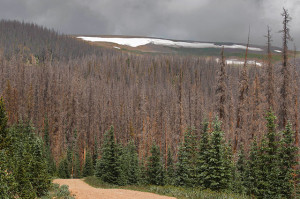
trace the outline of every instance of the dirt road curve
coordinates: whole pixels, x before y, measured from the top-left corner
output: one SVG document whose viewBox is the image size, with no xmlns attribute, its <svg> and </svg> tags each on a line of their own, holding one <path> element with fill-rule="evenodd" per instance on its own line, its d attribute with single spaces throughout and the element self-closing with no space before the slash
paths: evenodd
<svg viewBox="0 0 300 199">
<path fill-rule="evenodd" d="M 62 185 L 64 184 L 69 186 L 69 189 L 73 196 L 74 194 L 76 199 L 176 199 L 172 197 L 162 196 L 156 194 L 144 192 L 120 189 L 108 189 L 94 188 L 79 179 L 57 179 L 52 182 Z"/>
</svg>

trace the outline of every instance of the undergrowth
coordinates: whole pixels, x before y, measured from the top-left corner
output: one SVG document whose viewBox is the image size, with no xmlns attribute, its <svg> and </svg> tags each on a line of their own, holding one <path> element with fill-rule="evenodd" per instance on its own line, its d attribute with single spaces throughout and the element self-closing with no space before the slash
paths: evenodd
<svg viewBox="0 0 300 199">
<path fill-rule="evenodd" d="M 60 185 L 55 183 L 53 184 L 52 184 L 47 196 L 44 196 L 40 198 L 43 199 L 51 199 L 55 198 L 56 199 L 75 199 L 74 197 L 70 196 L 70 194 L 69 187 L 66 185 L 58 186 Z"/>
</svg>

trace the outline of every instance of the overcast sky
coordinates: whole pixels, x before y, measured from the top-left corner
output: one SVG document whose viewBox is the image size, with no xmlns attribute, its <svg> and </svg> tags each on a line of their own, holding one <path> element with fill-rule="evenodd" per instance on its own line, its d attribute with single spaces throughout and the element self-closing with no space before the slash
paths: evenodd
<svg viewBox="0 0 300 199">
<path fill-rule="evenodd" d="M 250 43 L 265 45 L 265 36 L 267 24 L 271 27 L 274 41 L 274 45 L 281 46 L 281 37 L 278 32 L 282 26 L 282 19 L 281 15 L 283 7 L 287 8 L 293 19 L 290 24 L 291 34 L 300 50 L 300 0 L 0 0 L 0 18 L 5 19 L 16 19 L 28 22 L 33 22 L 59 31 L 68 34 L 92 34 L 99 35 L 103 34 L 116 35 L 125 35 L 146 36 L 177 39 L 204 41 L 219 41 L 238 42 L 245 43 L 247 39 L 248 27 L 251 27 Z"/>
</svg>

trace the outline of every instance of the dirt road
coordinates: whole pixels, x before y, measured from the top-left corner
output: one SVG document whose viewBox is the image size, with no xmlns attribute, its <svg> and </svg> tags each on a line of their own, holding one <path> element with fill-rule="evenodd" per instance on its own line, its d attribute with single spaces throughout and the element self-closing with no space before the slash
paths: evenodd
<svg viewBox="0 0 300 199">
<path fill-rule="evenodd" d="M 52 182 L 62 185 L 64 184 L 69 186 L 69 189 L 73 196 L 74 194 L 76 199 L 176 199 L 173 197 L 161 196 L 156 194 L 144 192 L 135 191 L 122 189 L 104 189 L 91 187 L 91 186 L 79 179 L 56 179 Z"/>
</svg>

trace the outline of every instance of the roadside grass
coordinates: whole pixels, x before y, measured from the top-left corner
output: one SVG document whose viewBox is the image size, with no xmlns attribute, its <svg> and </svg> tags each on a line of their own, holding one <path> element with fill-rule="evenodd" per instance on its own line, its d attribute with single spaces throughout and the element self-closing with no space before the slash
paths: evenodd
<svg viewBox="0 0 300 199">
<path fill-rule="evenodd" d="M 170 186 L 170 185 L 165 186 L 143 185 L 134 185 L 120 186 L 108 184 L 103 182 L 98 178 L 94 176 L 92 176 L 84 178 L 84 181 L 91 186 L 96 188 L 115 189 L 125 189 L 138 191 L 155 193 L 156 194 L 169 196 L 174 197 L 178 199 L 249 199 L 250 197 L 248 196 L 235 194 L 231 192 L 227 191 L 221 192 L 216 192 L 209 190 L 203 190 L 199 188 L 190 188 Z"/>
<path fill-rule="evenodd" d="M 76 199 L 70 195 L 69 187 L 66 185 L 59 186 L 59 184 L 53 183 L 52 183 L 47 196 L 44 196 L 39 199 L 54 199 L 52 198 L 59 199 Z"/>
</svg>

